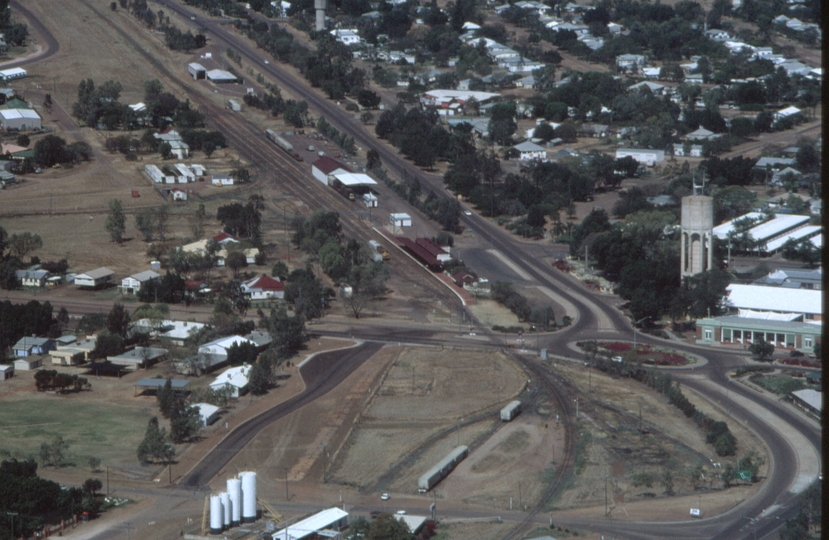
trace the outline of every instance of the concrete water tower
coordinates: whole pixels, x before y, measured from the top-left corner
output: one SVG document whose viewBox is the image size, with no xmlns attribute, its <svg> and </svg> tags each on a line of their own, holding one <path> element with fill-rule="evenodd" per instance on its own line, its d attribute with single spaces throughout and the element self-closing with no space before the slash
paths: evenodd
<svg viewBox="0 0 829 540">
<path fill-rule="evenodd" d="M 316 16 L 315 30 L 319 32 L 325 30 L 325 18 L 326 0 L 314 0 L 314 4 Z"/>
<path fill-rule="evenodd" d="M 713 198 L 701 195 L 682 197 L 681 216 L 681 273 L 682 277 L 695 275 L 712 269 L 713 241 Z"/>
</svg>

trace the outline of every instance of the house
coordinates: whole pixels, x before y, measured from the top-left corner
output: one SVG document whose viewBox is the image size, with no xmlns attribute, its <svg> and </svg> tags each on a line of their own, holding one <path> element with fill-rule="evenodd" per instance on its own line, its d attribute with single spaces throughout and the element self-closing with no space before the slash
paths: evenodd
<svg viewBox="0 0 829 540">
<path fill-rule="evenodd" d="M 168 127 L 160 132 L 153 134 L 153 137 L 161 141 L 167 142 L 176 141 L 182 141 L 181 135 L 172 127 Z"/>
<path fill-rule="evenodd" d="M 263 275 L 246 281 L 241 284 L 242 291 L 246 296 L 252 300 L 277 299 L 284 299 L 284 283 L 276 279 L 270 277 L 266 275 Z"/>
<path fill-rule="evenodd" d="M 769 273 L 767 276 L 754 281 L 754 284 L 759 285 L 799 289 L 821 289 L 822 285 L 822 267 L 814 270 L 784 269 L 779 269 Z"/>
<path fill-rule="evenodd" d="M 803 174 L 801 172 L 791 167 L 787 167 L 779 171 L 775 171 L 769 183 L 771 185 L 782 186 L 786 182 L 790 180 L 795 180 Z"/>
<path fill-rule="evenodd" d="M 323 156 L 312 163 L 312 173 L 313 177 L 325 185 L 329 185 L 329 176 L 344 173 L 349 173 L 353 171 L 345 165 L 327 156 Z"/>
<path fill-rule="evenodd" d="M 104 286 L 110 283 L 114 274 L 112 270 L 102 267 L 88 272 L 76 275 L 73 282 L 80 287 L 97 288 Z"/>
<path fill-rule="evenodd" d="M 55 348 L 55 342 L 48 338 L 33 337 L 24 337 L 19 340 L 12 346 L 14 356 L 24 358 L 33 355 L 39 355 L 46 354 L 51 350 Z"/>
<path fill-rule="evenodd" d="M 159 279 L 161 275 L 151 270 L 146 270 L 122 279 L 121 290 L 123 294 L 136 294 L 140 291 L 141 287 Z"/>
<path fill-rule="evenodd" d="M 791 116 L 798 114 L 802 112 L 799 108 L 793 106 L 789 106 L 778 111 L 773 115 L 775 121 Z"/>
<path fill-rule="evenodd" d="M 790 166 L 796 162 L 795 158 L 764 157 L 761 157 L 754 166 L 755 169 L 778 169 Z"/>
<path fill-rule="evenodd" d="M 51 359 L 52 365 L 65 365 L 69 366 L 76 365 L 89 361 L 89 354 L 95 347 L 97 340 L 96 336 L 81 340 L 77 340 L 69 344 L 60 344 L 53 350 L 49 352 Z"/>
<path fill-rule="evenodd" d="M 330 31 L 330 35 L 334 36 L 335 40 L 347 46 L 356 45 L 360 45 L 361 39 L 357 29 L 335 29 Z"/>
<path fill-rule="evenodd" d="M 470 273 L 463 270 L 461 270 L 452 275 L 453 280 L 457 286 L 464 288 L 468 285 L 470 286 L 478 281 L 478 278 L 474 275 Z"/>
<path fill-rule="evenodd" d="M 165 359 L 169 351 L 167 349 L 147 347 L 136 347 L 117 356 L 108 356 L 107 359 L 110 363 L 123 366 L 134 371 L 141 367 L 146 368 Z"/>
<path fill-rule="evenodd" d="M 618 71 L 627 71 L 634 73 L 646 65 L 646 58 L 644 55 L 630 54 L 616 55 L 616 66 Z"/>
<path fill-rule="evenodd" d="M 589 123 L 584 123 L 577 129 L 577 135 L 583 137 L 601 138 L 609 136 L 610 130 L 608 125 Z"/>
<path fill-rule="evenodd" d="M 394 227 L 412 227 L 412 221 L 411 216 L 405 213 L 390 213 L 390 224 Z"/>
<path fill-rule="evenodd" d="M 178 159 L 183 159 L 189 157 L 189 145 L 183 141 L 177 140 L 168 141 L 171 147 L 171 153 Z"/>
<path fill-rule="evenodd" d="M 687 145 L 687 149 L 685 144 L 673 144 L 672 147 L 674 156 L 681 157 L 702 157 L 703 149 L 703 145 Z"/>
<path fill-rule="evenodd" d="M 209 385 L 211 389 L 219 391 L 220 390 L 228 389 L 232 398 L 237 398 L 246 393 L 248 388 L 251 365 L 245 363 L 245 365 L 229 368 L 223 372 Z"/>
<path fill-rule="evenodd" d="M 189 321 L 168 320 L 154 321 L 147 319 L 141 319 L 132 323 L 131 332 L 139 332 L 148 333 L 174 345 L 179 346 L 183 346 L 186 340 L 202 330 L 206 324 Z"/>
<path fill-rule="evenodd" d="M 170 194 L 173 201 L 187 201 L 188 195 L 186 191 L 178 188 L 170 188 Z"/>
<path fill-rule="evenodd" d="M 20 131 L 35 130 L 41 129 L 41 117 L 34 110 L 28 109 L 5 109 L 0 111 L 0 126 L 6 130 L 16 130 Z"/>
<path fill-rule="evenodd" d="M 703 141 L 712 140 L 720 137 L 721 135 L 717 134 L 702 127 L 690 133 L 686 134 L 683 138 L 683 140 L 690 141 Z"/>
<path fill-rule="evenodd" d="M 0 380 L 6 380 L 11 379 L 14 375 L 14 365 L 0 365 Z"/>
<path fill-rule="evenodd" d="M 666 87 L 663 85 L 649 81 L 644 81 L 639 83 L 632 85 L 626 90 L 631 91 L 641 91 L 646 89 L 657 95 L 661 95 Z"/>
<path fill-rule="evenodd" d="M 236 335 L 220 338 L 202 345 L 198 347 L 197 367 L 203 371 L 209 371 L 213 368 L 226 362 L 228 349 L 234 345 L 245 343 L 255 344 L 255 343 L 241 336 Z"/>
<path fill-rule="evenodd" d="M 16 270 L 16 277 L 20 280 L 23 287 L 43 287 L 51 276 L 49 272 L 45 270 L 38 269 L 32 268 L 33 269 L 21 270 Z"/>
<path fill-rule="evenodd" d="M 726 31 L 721 29 L 710 29 L 704 31 L 703 35 L 714 41 L 721 42 L 729 41 L 731 38 L 730 34 Z"/>
<path fill-rule="evenodd" d="M 217 420 L 219 416 L 220 408 L 214 405 L 207 403 L 196 403 L 191 406 L 195 407 L 198 411 L 201 423 L 204 426 L 209 426 Z"/>
<path fill-rule="evenodd" d="M 31 356 L 26 358 L 16 359 L 13 363 L 15 369 L 21 371 L 34 371 L 42 367 L 43 363 L 43 358 L 40 356 Z"/>
<path fill-rule="evenodd" d="M 615 158 L 619 159 L 630 156 L 643 165 L 653 166 L 657 163 L 664 161 L 665 154 L 664 150 L 629 148 L 621 148 L 616 150 Z"/>
<path fill-rule="evenodd" d="M 519 160 L 523 161 L 538 160 L 542 160 L 546 159 L 546 149 L 543 147 L 529 141 L 524 142 L 514 146 L 514 147 L 519 153 Z"/>
</svg>

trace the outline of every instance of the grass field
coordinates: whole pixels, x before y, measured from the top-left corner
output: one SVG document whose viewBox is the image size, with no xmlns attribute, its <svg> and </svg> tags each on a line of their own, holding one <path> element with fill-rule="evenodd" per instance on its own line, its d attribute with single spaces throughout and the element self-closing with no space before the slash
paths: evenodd
<svg viewBox="0 0 829 540">
<path fill-rule="evenodd" d="M 135 460 L 135 450 L 142 439 L 151 411 L 145 408 L 126 407 L 108 403 L 71 400 L 61 396 L 47 396 L 53 399 L 43 399 L 39 396 L 34 399 L 5 400 L 0 412 L 0 453 L 4 457 L 26 458 L 30 456 L 36 457 L 41 444 L 61 435 L 69 447 L 66 453 L 67 463 L 78 468 L 87 468 L 89 457 L 98 457 L 104 465 L 121 465 Z"/>
<path fill-rule="evenodd" d="M 787 395 L 791 392 L 803 389 L 807 387 L 806 381 L 802 379 L 798 379 L 788 376 L 767 376 L 758 373 L 750 376 L 748 380 L 778 395 Z"/>
</svg>

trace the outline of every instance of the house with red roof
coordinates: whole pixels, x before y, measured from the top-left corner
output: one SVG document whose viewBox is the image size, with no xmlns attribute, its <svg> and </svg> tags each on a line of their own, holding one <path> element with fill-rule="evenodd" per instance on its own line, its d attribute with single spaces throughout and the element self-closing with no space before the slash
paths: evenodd
<svg viewBox="0 0 829 540">
<path fill-rule="evenodd" d="M 284 283 L 269 276 L 263 275 L 246 281 L 241 284 L 242 291 L 246 296 L 252 300 L 277 299 L 284 299 Z"/>
<path fill-rule="evenodd" d="M 225 245 L 225 244 L 233 242 L 238 243 L 239 241 L 231 235 L 225 232 L 221 232 L 211 238 L 213 242 L 215 242 L 221 245 Z"/>
</svg>

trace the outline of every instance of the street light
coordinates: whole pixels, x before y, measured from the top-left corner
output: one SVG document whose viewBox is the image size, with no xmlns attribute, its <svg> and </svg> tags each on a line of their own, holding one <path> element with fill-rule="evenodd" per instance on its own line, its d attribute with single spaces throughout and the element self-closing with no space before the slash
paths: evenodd
<svg viewBox="0 0 829 540">
<path fill-rule="evenodd" d="M 6 516 L 7 515 L 11 517 L 11 533 L 13 539 L 14 537 L 14 530 L 15 532 L 14 525 L 14 517 L 18 515 L 18 512 L 6 512 Z"/>
<path fill-rule="evenodd" d="M 647 316 L 637 321 L 635 321 L 633 325 L 633 348 L 634 356 L 636 353 L 636 329 L 638 325 L 646 320 L 651 319 L 652 319 L 652 316 Z"/>
</svg>

